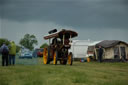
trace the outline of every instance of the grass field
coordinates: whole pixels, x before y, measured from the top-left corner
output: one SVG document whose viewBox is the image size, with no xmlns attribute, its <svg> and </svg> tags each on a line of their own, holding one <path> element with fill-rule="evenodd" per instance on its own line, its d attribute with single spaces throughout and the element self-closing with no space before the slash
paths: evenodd
<svg viewBox="0 0 128 85">
<path fill-rule="evenodd" d="M 74 62 L 73 66 L 67 65 L 43 65 L 41 62 L 35 65 L 21 65 L 19 64 L 14 66 L 4 67 L 0 66 L 0 85 L 128 85 L 128 63 L 102 63 L 94 62 L 86 63 Z M 40 59 L 39 61 L 41 61 Z"/>
</svg>

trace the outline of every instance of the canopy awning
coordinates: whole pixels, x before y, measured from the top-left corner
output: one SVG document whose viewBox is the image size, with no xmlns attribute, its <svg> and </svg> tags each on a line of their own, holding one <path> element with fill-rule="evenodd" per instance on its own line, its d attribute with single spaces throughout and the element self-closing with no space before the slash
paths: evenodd
<svg viewBox="0 0 128 85">
<path fill-rule="evenodd" d="M 68 37 L 68 35 L 72 37 L 70 38 L 73 38 L 77 36 L 78 36 L 77 32 L 69 30 L 61 30 L 60 32 L 54 33 L 44 37 L 44 39 L 47 39 L 45 40 L 56 37 L 57 38 L 62 38 L 64 36 L 62 35 L 67 35 Z"/>
</svg>

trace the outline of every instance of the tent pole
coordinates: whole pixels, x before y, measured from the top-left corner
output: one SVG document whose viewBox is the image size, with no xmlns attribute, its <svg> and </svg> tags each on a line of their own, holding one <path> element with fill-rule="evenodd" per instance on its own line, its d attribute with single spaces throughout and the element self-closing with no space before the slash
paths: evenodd
<svg viewBox="0 0 128 85">
<path fill-rule="evenodd" d="M 96 48 L 94 48 L 94 50 L 96 57 L 96 61 L 98 59 L 97 54 Z"/>
<path fill-rule="evenodd" d="M 122 58 L 121 54 L 121 50 L 119 45 L 119 50 L 120 60 Z"/>
<path fill-rule="evenodd" d="M 103 59 L 105 59 L 105 48 L 103 48 Z"/>
</svg>

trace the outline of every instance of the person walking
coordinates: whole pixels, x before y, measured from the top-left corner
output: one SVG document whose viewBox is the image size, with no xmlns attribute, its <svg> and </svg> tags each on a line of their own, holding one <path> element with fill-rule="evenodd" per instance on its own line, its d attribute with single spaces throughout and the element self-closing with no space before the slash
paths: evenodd
<svg viewBox="0 0 128 85">
<path fill-rule="evenodd" d="M 11 65 L 15 65 L 15 61 L 16 51 L 16 46 L 14 41 L 10 42 L 9 55 L 9 64 Z"/>
<path fill-rule="evenodd" d="M 99 48 L 98 60 L 101 64 L 102 61 L 103 51 L 103 49 L 100 45 Z"/>
<path fill-rule="evenodd" d="M 0 51 L 2 55 L 2 66 L 5 66 L 5 62 L 7 67 L 8 65 L 8 59 L 9 49 L 7 45 L 5 44 L 7 43 L 3 43 L 3 44 L 0 49 Z"/>
</svg>

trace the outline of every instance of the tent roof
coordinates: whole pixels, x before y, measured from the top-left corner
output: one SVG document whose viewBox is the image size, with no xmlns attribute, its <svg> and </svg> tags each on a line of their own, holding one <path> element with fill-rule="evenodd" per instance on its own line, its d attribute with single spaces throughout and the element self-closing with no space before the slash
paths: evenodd
<svg viewBox="0 0 128 85">
<path fill-rule="evenodd" d="M 96 45 L 97 49 L 100 45 L 101 46 L 104 48 L 107 48 L 112 47 L 120 43 L 123 43 L 127 45 L 128 47 L 128 44 L 126 42 L 117 40 L 105 40 L 97 44 Z"/>
<path fill-rule="evenodd" d="M 89 44 L 89 46 L 94 46 L 102 41 L 94 41 L 94 42 Z"/>
</svg>

